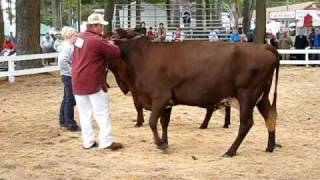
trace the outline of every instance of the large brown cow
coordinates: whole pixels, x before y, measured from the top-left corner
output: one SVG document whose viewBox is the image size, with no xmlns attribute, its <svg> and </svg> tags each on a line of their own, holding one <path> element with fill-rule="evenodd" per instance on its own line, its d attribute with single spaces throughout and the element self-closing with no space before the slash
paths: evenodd
<svg viewBox="0 0 320 180">
<path fill-rule="evenodd" d="M 220 106 L 221 107 L 211 108 L 206 108 L 206 114 L 204 119 L 200 127 L 200 129 L 206 129 L 214 111 L 222 107 L 225 107 L 225 118 L 223 128 L 228 128 L 230 124 L 230 115 L 231 111 L 230 102 L 225 102 L 225 103 Z M 135 87 L 130 87 L 128 83 L 120 78 L 117 74 L 116 68 L 113 62 L 114 61 L 108 61 L 108 68 L 112 71 L 119 86 L 122 92 L 126 95 L 130 90 L 135 91 L 131 89 Z M 144 121 L 143 108 L 146 108 L 137 101 L 137 96 L 136 98 L 134 93 L 133 98 L 134 104 L 137 114 L 136 125 L 134 126 L 139 127 L 143 126 Z M 106 40 L 110 40 L 112 35 L 112 32 L 111 34 L 109 33 L 105 38 Z M 107 82 L 108 89 L 110 87 Z"/>
<path fill-rule="evenodd" d="M 114 66 L 112 62 L 108 61 L 109 62 L 108 67 L 115 75 L 114 74 L 117 83 L 122 91 L 125 95 L 129 92 L 129 90 L 133 88 L 134 87 L 129 87 L 129 85 L 124 81 L 119 78 L 119 76 L 117 76 L 117 73 Z M 134 126 L 139 127 L 143 126 L 144 120 L 143 109 L 144 107 L 137 101 L 137 97 L 133 94 L 133 98 L 134 104 L 137 114 L 136 125 Z M 200 127 L 200 129 L 206 129 L 214 111 L 219 108 L 221 108 L 222 107 L 218 107 L 215 109 L 211 108 L 207 108 L 205 117 Z M 231 108 L 229 102 L 227 102 L 221 106 L 225 106 L 225 119 L 224 123 L 223 128 L 228 128 L 230 124 L 230 118 Z M 109 86 L 108 83 L 107 86 Z M 133 91 L 135 90 L 130 90 Z"/>
<path fill-rule="evenodd" d="M 230 157 L 235 155 L 237 150 L 253 124 L 253 110 L 256 105 L 264 119 L 265 119 L 268 131 L 268 143 L 266 151 L 272 152 L 276 146 L 275 137 L 277 88 L 279 67 L 279 55 L 275 49 L 266 45 L 258 45 L 250 43 L 236 44 L 221 42 L 212 43 L 212 42 L 197 41 L 178 43 L 151 43 L 142 37 L 136 37 L 131 40 L 125 41 L 116 41 L 117 45 L 120 47 L 123 61 L 117 59 L 113 62 L 117 68 L 116 74 L 133 88 L 131 93 L 137 98 L 136 101 L 144 107 L 151 110 L 149 124 L 153 132 L 155 144 L 161 149 L 166 149 L 168 145 L 167 130 L 170 119 L 171 109 L 166 107 L 180 104 L 184 105 L 197 106 L 205 108 L 213 108 L 220 104 L 223 100 L 230 98 L 234 98 L 238 100 L 240 107 L 240 125 L 238 135 L 234 142 L 225 154 Z M 274 71 L 276 75 L 273 103 L 271 105 L 268 97 L 271 87 Z M 118 31 L 118 38 L 131 38 L 131 34 L 123 31 Z M 160 121 L 162 126 L 162 138 L 159 137 L 157 128 L 158 120 L 161 115 Z"/>
</svg>

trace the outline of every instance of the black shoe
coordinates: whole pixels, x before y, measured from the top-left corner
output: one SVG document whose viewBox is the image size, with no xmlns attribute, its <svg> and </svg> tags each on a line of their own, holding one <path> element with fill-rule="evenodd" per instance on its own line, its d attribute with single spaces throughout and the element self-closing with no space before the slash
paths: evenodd
<svg viewBox="0 0 320 180">
<path fill-rule="evenodd" d="M 83 149 L 88 150 L 92 148 L 99 146 L 98 145 L 95 140 L 94 142 L 91 146 L 87 148 L 83 147 Z"/>
</svg>

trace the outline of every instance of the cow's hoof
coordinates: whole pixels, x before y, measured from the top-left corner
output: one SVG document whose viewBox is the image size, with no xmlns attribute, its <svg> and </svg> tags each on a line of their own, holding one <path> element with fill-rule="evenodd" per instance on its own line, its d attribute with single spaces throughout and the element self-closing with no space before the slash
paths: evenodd
<svg viewBox="0 0 320 180">
<path fill-rule="evenodd" d="M 207 129 L 207 126 L 202 125 L 198 128 L 201 129 Z"/>
<path fill-rule="evenodd" d="M 276 143 L 275 148 L 282 148 L 282 145 L 278 144 L 277 145 Z"/>
<path fill-rule="evenodd" d="M 137 127 L 142 127 L 144 125 L 142 123 L 138 123 L 134 126 Z"/>
<path fill-rule="evenodd" d="M 234 156 L 231 156 L 226 153 L 221 157 L 226 158 L 232 158 Z"/>
<path fill-rule="evenodd" d="M 223 128 L 229 128 L 229 125 L 224 125 Z"/>
<path fill-rule="evenodd" d="M 283 146 L 279 144 L 275 144 L 274 146 L 268 147 L 266 148 L 266 152 L 273 152 L 273 150 L 277 148 L 281 148 Z"/>
<path fill-rule="evenodd" d="M 164 143 L 162 144 L 157 146 L 157 148 L 161 150 L 165 150 L 168 149 L 168 144 Z"/>
<path fill-rule="evenodd" d="M 230 158 L 236 155 L 236 153 L 233 153 L 227 152 L 222 156 L 225 158 Z"/>
<path fill-rule="evenodd" d="M 273 152 L 274 148 L 275 147 L 267 147 L 266 150 L 266 152 Z"/>
</svg>

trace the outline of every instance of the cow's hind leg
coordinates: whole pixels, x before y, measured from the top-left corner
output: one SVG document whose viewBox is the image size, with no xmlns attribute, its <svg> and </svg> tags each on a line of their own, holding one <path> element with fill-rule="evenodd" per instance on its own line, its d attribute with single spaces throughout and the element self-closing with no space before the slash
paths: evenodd
<svg viewBox="0 0 320 180">
<path fill-rule="evenodd" d="M 230 124 L 230 120 L 231 106 L 229 105 L 230 106 L 226 106 L 225 109 L 225 122 L 223 128 L 228 128 Z"/>
<path fill-rule="evenodd" d="M 271 106 L 269 100 L 267 96 L 263 96 L 261 100 L 258 102 L 257 106 L 260 113 L 263 117 L 265 121 L 268 131 L 268 144 L 266 150 L 268 152 L 273 152 L 274 148 L 277 147 L 281 147 L 281 145 L 276 144 L 275 139 L 275 128 L 277 115 L 276 113 L 276 109 Z"/>
<path fill-rule="evenodd" d="M 162 141 L 166 144 L 168 145 L 168 139 L 167 134 L 168 126 L 170 121 L 170 117 L 172 109 L 171 106 L 170 108 L 166 108 L 162 113 L 160 120 L 162 128 Z"/>
<path fill-rule="evenodd" d="M 208 126 L 208 124 L 211 118 L 213 113 L 213 109 L 211 108 L 207 108 L 207 110 L 205 118 L 201 126 L 200 125 L 200 129 L 206 129 Z"/>
<path fill-rule="evenodd" d="M 253 110 L 254 104 L 246 98 L 241 98 L 240 100 L 239 98 L 240 110 L 240 122 L 239 131 L 236 139 L 232 145 L 229 149 L 225 154 L 224 156 L 227 157 L 231 157 L 235 155 L 237 151 L 237 150 L 245 137 L 253 125 Z"/>
</svg>

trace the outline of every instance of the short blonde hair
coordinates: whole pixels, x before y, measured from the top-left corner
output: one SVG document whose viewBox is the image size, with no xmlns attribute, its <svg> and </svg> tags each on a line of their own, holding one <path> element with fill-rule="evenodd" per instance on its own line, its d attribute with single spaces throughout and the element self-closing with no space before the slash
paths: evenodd
<svg viewBox="0 0 320 180">
<path fill-rule="evenodd" d="M 73 34 L 77 32 L 74 28 L 66 26 L 64 26 L 60 32 L 61 36 L 63 40 L 66 40 L 71 38 Z"/>
</svg>

